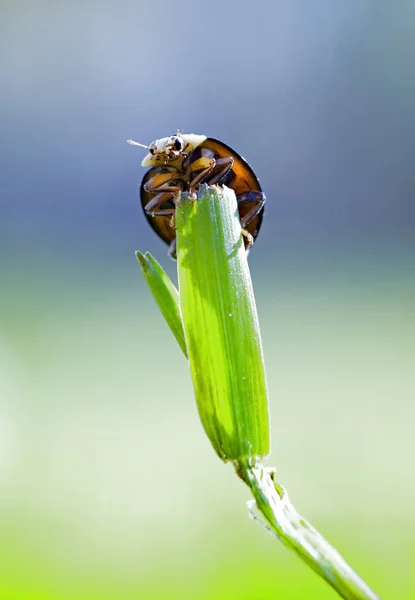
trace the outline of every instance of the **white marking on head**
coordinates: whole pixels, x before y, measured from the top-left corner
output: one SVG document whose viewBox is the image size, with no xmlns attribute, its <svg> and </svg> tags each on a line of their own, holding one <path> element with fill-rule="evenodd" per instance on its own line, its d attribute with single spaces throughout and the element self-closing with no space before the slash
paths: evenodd
<svg viewBox="0 0 415 600">
<path fill-rule="evenodd" d="M 129 139 L 128 144 L 145 148 L 150 151 L 144 158 L 142 162 L 142 166 L 155 166 L 169 163 L 176 164 L 183 159 L 206 139 L 206 136 L 191 134 L 182 134 L 181 130 L 177 130 L 177 134 L 156 140 L 147 146 Z"/>
</svg>

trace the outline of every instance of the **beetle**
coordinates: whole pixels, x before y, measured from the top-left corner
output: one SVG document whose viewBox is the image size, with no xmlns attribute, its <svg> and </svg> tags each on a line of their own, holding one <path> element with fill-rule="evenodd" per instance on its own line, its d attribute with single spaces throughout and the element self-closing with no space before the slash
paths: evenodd
<svg viewBox="0 0 415 600">
<path fill-rule="evenodd" d="M 266 198 L 255 174 L 244 158 L 227 145 L 213 138 L 194 134 L 183 134 L 179 129 L 176 134 L 153 142 L 148 146 L 129 140 L 129 144 L 145 148 L 149 151 L 142 162 L 142 166 L 151 167 L 144 176 L 140 189 L 141 203 L 148 222 L 161 239 L 169 245 L 169 255 L 176 259 L 176 235 L 174 227 L 175 208 L 182 192 L 194 193 L 200 184 L 205 183 L 209 185 L 225 185 L 234 190 L 237 199 L 239 215 L 246 250 L 250 247 L 256 239 L 262 223 Z"/>
</svg>

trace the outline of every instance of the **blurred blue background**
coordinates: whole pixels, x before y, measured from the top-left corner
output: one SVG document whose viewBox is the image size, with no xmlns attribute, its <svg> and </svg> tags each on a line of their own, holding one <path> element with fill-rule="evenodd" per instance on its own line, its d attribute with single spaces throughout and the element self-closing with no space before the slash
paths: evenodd
<svg viewBox="0 0 415 600">
<path fill-rule="evenodd" d="M 128 137 L 146 143 L 180 129 L 219 138 L 245 156 L 260 179 L 268 199 L 264 224 L 250 259 L 262 329 L 271 400 L 273 445 L 271 459 L 298 509 L 346 556 L 383 598 L 408 599 L 415 597 L 414 361 L 415 185 L 415 4 L 409 0 L 285 1 L 195 3 L 189 1 L 39 2 L 1 2 L 1 178 L 0 221 L 1 280 L 0 311 L 0 598 L 6 600 L 111 598 L 335 598 L 334 592 L 246 517 L 247 491 L 216 457 L 199 424 L 187 366 L 143 284 L 133 250 L 151 251 L 175 277 L 175 264 L 166 257 L 166 247 L 149 228 L 139 203 L 142 152 L 125 144 Z"/>
</svg>

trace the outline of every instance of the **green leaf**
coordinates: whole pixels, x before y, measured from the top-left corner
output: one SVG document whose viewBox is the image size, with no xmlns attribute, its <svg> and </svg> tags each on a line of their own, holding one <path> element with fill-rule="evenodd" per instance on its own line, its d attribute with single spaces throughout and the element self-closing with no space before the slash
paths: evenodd
<svg viewBox="0 0 415 600">
<path fill-rule="evenodd" d="M 175 286 L 159 264 L 148 252 L 144 255 L 137 251 L 136 256 L 140 264 L 143 274 L 160 310 L 184 354 L 187 358 L 187 352 L 180 310 L 179 293 Z"/>
<path fill-rule="evenodd" d="M 267 392 L 258 320 L 246 252 L 242 238 L 235 194 L 231 189 L 203 185 L 198 188 L 196 200 L 183 193 L 176 210 L 178 272 L 181 309 L 191 371 L 198 409 L 204 427 L 218 455 L 224 460 L 246 459 L 254 463 L 269 452 L 269 428 Z"/>
</svg>

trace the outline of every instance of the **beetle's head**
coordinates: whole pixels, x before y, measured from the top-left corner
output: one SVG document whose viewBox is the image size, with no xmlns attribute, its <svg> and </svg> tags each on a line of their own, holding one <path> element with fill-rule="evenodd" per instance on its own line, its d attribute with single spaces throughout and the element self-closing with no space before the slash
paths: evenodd
<svg viewBox="0 0 415 600">
<path fill-rule="evenodd" d="M 142 166 L 155 166 L 170 163 L 182 157 L 186 144 L 179 130 L 177 134 L 164 138 L 159 139 L 153 142 L 148 146 L 129 140 L 128 141 L 131 145 L 135 145 L 146 148 L 149 152 L 142 161 Z"/>
</svg>

